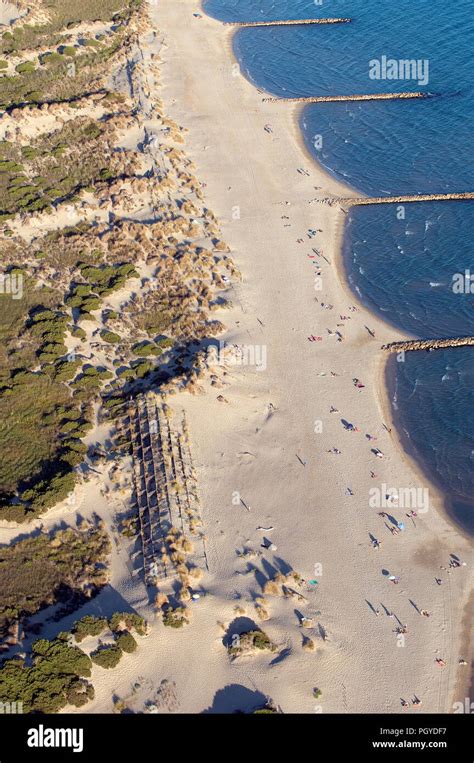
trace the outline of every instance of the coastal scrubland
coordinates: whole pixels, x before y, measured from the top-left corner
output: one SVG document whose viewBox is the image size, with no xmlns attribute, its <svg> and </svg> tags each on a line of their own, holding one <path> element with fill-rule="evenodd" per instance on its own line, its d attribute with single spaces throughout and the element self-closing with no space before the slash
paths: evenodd
<svg viewBox="0 0 474 763">
<path fill-rule="evenodd" d="M 93 597 L 108 581 L 108 559 L 110 551 L 110 543 L 106 532 L 99 526 L 90 526 L 86 523 L 82 528 L 59 529 L 52 533 L 41 533 L 29 536 L 0 549 L 0 638 L 4 640 L 19 623 L 24 628 L 28 619 L 52 604 L 67 604 L 72 600 L 83 601 Z"/>
<path fill-rule="evenodd" d="M 23 712 L 55 713 L 68 706 L 82 707 L 94 698 L 95 692 L 91 677 L 94 664 L 104 669 L 113 669 L 120 661 L 124 653 L 133 653 L 137 648 L 137 642 L 130 631 L 134 630 L 140 637 L 147 634 L 147 622 L 134 613 L 115 612 L 109 620 L 86 616 L 75 623 L 72 632 L 61 631 L 55 639 L 39 639 L 32 644 L 30 665 L 22 656 L 6 660 L 0 672 L 0 701 L 8 703 L 21 703 Z M 76 646 L 88 636 L 96 637 L 89 648 Z M 97 645 L 100 635 L 107 639 L 107 643 Z M 119 629 L 125 623 L 130 630 Z"/>
<path fill-rule="evenodd" d="M 181 129 L 154 107 L 163 129 L 150 152 L 142 115 L 137 112 L 132 90 L 124 86 L 122 73 L 127 67 L 137 90 L 143 87 L 136 46 L 138 31 L 145 23 L 140 0 L 96 2 L 89 0 L 53 0 L 24 6 L 29 12 L 0 35 L 2 131 L 0 137 L 0 233 L 4 284 L 20 284 L 22 293 L 14 298 L 6 287 L 0 296 L 0 446 L 6 455 L 0 466 L 0 518 L 15 521 L 29 520 L 65 499 L 76 485 L 77 469 L 88 452 L 83 439 L 95 424 L 95 407 L 147 383 L 165 384 L 179 377 L 183 384 L 199 371 L 193 362 L 203 341 L 223 330 L 221 322 L 212 318 L 212 311 L 222 302 L 217 292 L 224 286 L 223 273 L 233 271 L 214 216 L 202 203 L 201 187 L 179 145 L 182 141 Z"/>
</svg>

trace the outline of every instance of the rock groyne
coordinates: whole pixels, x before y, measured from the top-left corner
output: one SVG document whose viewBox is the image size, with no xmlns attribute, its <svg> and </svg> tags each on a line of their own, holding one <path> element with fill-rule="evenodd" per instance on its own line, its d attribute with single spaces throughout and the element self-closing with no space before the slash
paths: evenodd
<svg viewBox="0 0 474 763">
<path fill-rule="evenodd" d="M 382 345 L 381 349 L 393 352 L 424 350 L 428 351 L 432 350 L 468 346 L 474 346 L 474 337 L 459 337 L 439 339 L 415 340 L 405 340 L 397 341 Z"/>
<path fill-rule="evenodd" d="M 474 192 L 452 192 L 454 193 L 436 194 L 402 195 L 398 196 L 352 198 L 326 199 L 322 200 L 331 206 L 337 203 L 345 207 L 378 204 L 395 204 L 410 203 L 432 201 L 467 200 L 474 200 Z"/>
<path fill-rule="evenodd" d="M 224 22 L 225 26 L 243 27 L 282 26 L 312 25 L 314 24 L 319 25 L 323 25 L 343 23 L 348 23 L 353 20 L 350 18 L 324 18 L 320 19 L 285 20 L 267 21 L 243 22 Z"/>
<path fill-rule="evenodd" d="M 436 94 L 419 91 L 415 92 L 389 93 L 359 94 L 353 95 L 318 96 L 310 97 L 281 98 L 277 97 L 266 97 L 262 98 L 262 102 L 269 102 L 273 103 L 280 102 L 306 104 L 332 102 L 370 101 L 379 100 L 394 100 L 399 99 L 401 100 L 434 98 Z"/>
</svg>

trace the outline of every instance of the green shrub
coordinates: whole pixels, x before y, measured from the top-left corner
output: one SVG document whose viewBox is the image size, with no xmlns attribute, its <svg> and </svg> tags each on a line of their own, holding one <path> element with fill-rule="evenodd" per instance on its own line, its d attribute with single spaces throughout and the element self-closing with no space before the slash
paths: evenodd
<svg viewBox="0 0 474 763">
<path fill-rule="evenodd" d="M 265 649 L 272 649 L 273 645 L 267 634 L 260 630 L 254 631 L 254 646 L 258 649 L 264 650 Z"/>
<path fill-rule="evenodd" d="M 19 172 L 23 171 L 23 166 L 11 160 L 0 160 L 0 172 Z"/>
<path fill-rule="evenodd" d="M 32 647 L 33 665 L 29 668 L 22 659 L 14 658 L 6 661 L 0 671 L 0 702 L 22 701 L 24 712 L 31 713 L 55 713 L 62 709 L 69 703 L 79 707 L 94 697 L 93 687 L 84 677 L 90 676 L 92 663 L 89 657 L 77 647 L 71 647 L 63 640 L 58 638 L 52 641 L 42 640 L 35 642 Z"/>
<path fill-rule="evenodd" d="M 186 615 L 186 609 L 182 607 L 173 608 L 170 606 L 165 609 L 163 613 L 163 622 L 165 626 L 170 627 L 177 629 L 183 627 L 184 625 L 190 623 Z"/>
<path fill-rule="evenodd" d="M 75 486 L 75 476 L 70 472 L 55 476 L 49 483 L 40 482 L 33 489 L 34 496 L 31 501 L 32 506 L 36 509 L 45 510 L 66 499 L 70 492 L 72 492 Z"/>
<path fill-rule="evenodd" d="M 87 338 L 87 335 L 85 331 L 81 327 L 77 326 L 73 326 L 71 329 L 71 335 L 75 338 L 77 338 L 83 340 Z"/>
<path fill-rule="evenodd" d="M 85 296 L 90 294 L 92 289 L 91 285 L 89 284 L 79 284 L 75 287 L 74 292 L 74 294 L 80 296 Z"/>
<path fill-rule="evenodd" d="M 88 701 L 93 699 L 95 695 L 94 687 L 89 682 L 82 680 L 78 680 L 71 683 L 66 692 L 67 703 L 76 707 L 83 707 Z"/>
<path fill-rule="evenodd" d="M 133 353 L 138 356 L 144 357 L 151 356 L 159 356 L 163 351 L 161 348 L 149 341 L 144 341 L 134 345 L 132 348 Z"/>
<path fill-rule="evenodd" d="M 111 344 L 115 344 L 120 342 L 121 341 L 121 337 L 117 333 L 104 329 L 103 329 L 100 334 L 101 338 L 106 342 Z"/>
<path fill-rule="evenodd" d="M 108 624 L 107 619 L 88 615 L 76 622 L 73 630 L 73 634 L 77 642 L 81 642 L 86 636 L 98 636 L 105 630 L 108 628 Z"/>
<path fill-rule="evenodd" d="M 25 73 L 30 73 L 35 71 L 35 66 L 33 62 L 29 61 L 18 64 L 15 68 L 16 72 L 20 74 Z"/>
<path fill-rule="evenodd" d="M 22 146 L 21 149 L 21 153 L 23 157 L 29 160 L 36 158 L 40 154 L 39 150 L 31 146 Z M 27 186 L 30 190 L 34 190 L 34 186 Z"/>
<path fill-rule="evenodd" d="M 83 459 L 83 455 L 75 451 L 72 450 L 61 453 L 61 460 L 68 464 L 71 468 L 77 466 L 82 463 Z"/>
<path fill-rule="evenodd" d="M 155 369 L 154 364 L 150 361 L 143 361 L 136 364 L 134 363 L 132 367 L 136 377 L 138 378 L 142 378 L 144 377 Z"/>
<path fill-rule="evenodd" d="M 163 337 L 163 338 L 157 340 L 156 343 L 159 347 L 164 348 L 168 348 L 173 347 L 174 343 L 173 339 L 167 337 Z"/>
<path fill-rule="evenodd" d="M 76 372 L 80 366 L 80 361 L 66 361 L 58 363 L 54 366 L 55 372 L 54 377 L 56 381 L 67 381 L 71 379 L 75 376 Z"/>
<path fill-rule="evenodd" d="M 64 441 L 64 445 L 70 449 L 80 454 L 86 455 L 85 454 L 87 451 L 87 445 L 79 439 L 72 437 L 74 438 Z"/>
<path fill-rule="evenodd" d="M 100 648 L 91 654 L 91 661 L 103 668 L 108 669 L 116 667 L 122 656 L 123 652 L 115 643 L 114 645 L 106 646 Z"/>
<path fill-rule="evenodd" d="M 228 647 L 228 651 L 231 656 L 236 657 L 243 653 L 255 650 L 264 650 L 275 651 L 276 647 L 271 641 L 267 634 L 259 629 L 256 630 L 244 632 L 238 635 L 237 643 L 235 643 L 233 637 Z"/>
<path fill-rule="evenodd" d="M 96 390 L 100 389 L 101 385 L 101 381 L 99 377 L 95 376 L 87 375 L 82 375 L 74 380 L 71 384 L 72 388 L 78 391 Z"/>
<path fill-rule="evenodd" d="M 135 639 L 130 632 L 124 631 L 118 635 L 116 642 L 117 646 L 124 652 L 129 653 L 133 653 L 137 647 L 137 643 Z"/>
<path fill-rule="evenodd" d="M 142 636 L 146 634 L 147 624 L 144 618 L 135 613 L 125 612 L 115 612 L 109 620 L 109 626 L 112 631 L 115 632 L 121 631 L 123 624 L 129 630 L 134 629 L 138 635 Z"/>
<path fill-rule="evenodd" d="M 126 380 L 130 380 L 135 378 L 135 373 L 133 369 L 129 368 L 125 368 L 118 372 L 118 375 L 121 380 L 122 379 Z"/>
<path fill-rule="evenodd" d="M 34 664 L 45 673 L 57 672 L 63 674 L 82 676 L 87 677 L 91 675 L 91 660 L 82 650 L 75 646 L 71 646 L 63 641 L 41 639 L 33 643 L 32 647 Z"/>
</svg>

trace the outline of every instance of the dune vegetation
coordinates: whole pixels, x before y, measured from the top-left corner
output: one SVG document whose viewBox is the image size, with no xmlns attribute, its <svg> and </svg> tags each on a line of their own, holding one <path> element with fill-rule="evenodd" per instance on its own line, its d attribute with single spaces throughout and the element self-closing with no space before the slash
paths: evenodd
<svg viewBox="0 0 474 763">
<path fill-rule="evenodd" d="M 0 447 L 6 456 L 0 464 L 0 519 L 23 522 L 66 499 L 76 485 L 77 469 L 88 453 L 84 438 L 94 425 L 94 402 L 103 402 L 105 411 L 114 412 L 107 404 L 148 384 L 194 384 L 200 372 L 200 343 L 222 331 L 222 324 L 211 315 L 224 302 L 217 292 L 225 286 L 224 272 L 235 273 L 213 214 L 203 206 L 201 189 L 181 148 L 181 129 L 155 107 L 164 129 L 154 148 L 160 158 L 160 173 L 152 171 L 154 161 L 135 135 L 142 128 L 132 94 L 116 86 L 127 66 L 132 79 L 141 76 L 134 59 L 137 33 L 146 22 L 140 0 L 44 0 L 29 7 L 28 13 L 0 35 L 0 109 L 4 110 L 0 135 L 0 234 L 4 279 L 20 283 L 21 295 L 14 299 L 7 288 L 0 293 Z M 145 220 L 135 218 L 140 209 L 150 209 Z"/>
<path fill-rule="evenodd" d="M 137 648 L 137 643 L 130 631 L 114 632 L 114 625 L 127 620 L 140 636 L 146 633 L 147 625 L 144 619 L 134 613 L 123 613 L 117 612 L 109 619 L 87 616 L 75 623 L 72 632 L 61 631 L 53 640 L 41 639 L 34 642 L 27 660 L 23 657 L 14 657 L 5 661 L 0 669 L 0 702 L 21 702 L 26 713 L 55 713 L 68 706 L 82 707 L 95 697 L 94 687 L 90 679 L 94 665 L 110 670 L 119 663 L 124 653 L 133 653 Z M 88 637 L 108 636 L 115 639 L 109 643 L 87 649 L 78 647 L 77 643 Z"/>
<path fill-rule="evenodd" d="M 110 550 L 110 543 L 107 535 L 103 529 L 85 524 L 81 529 L 68 528 L 51 533 L 41 533 L 24 538 L 0 549 L 0 638 L 5 638 L 13 626 L 24 621 L 46 607 L 56 603 L 66 603 L 74 597 L 89 599 L 108 581 L 107 563 Z"/>
</svg>

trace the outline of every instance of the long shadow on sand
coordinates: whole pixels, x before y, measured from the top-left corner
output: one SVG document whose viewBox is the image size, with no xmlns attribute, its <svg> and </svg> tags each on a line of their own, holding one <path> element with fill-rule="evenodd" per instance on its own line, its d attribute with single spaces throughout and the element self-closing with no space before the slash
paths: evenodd
<svg viewBox="0 0 474 763">
<path fill-rule="evenodd" d="M 248 689 L 245 686 L 237 684 L 230 684 L 215 693 L 212 706 L 203 711 L 203 714 L 221 714 L 244 713 L 250 713 L 266 704 L 268 698 L 260 692 Z"/>
</svg>

